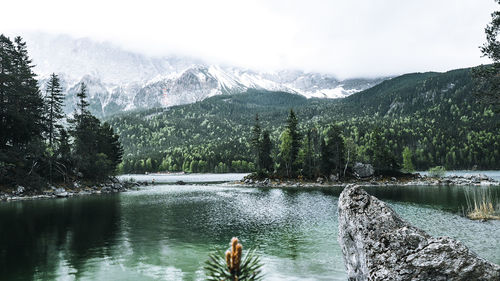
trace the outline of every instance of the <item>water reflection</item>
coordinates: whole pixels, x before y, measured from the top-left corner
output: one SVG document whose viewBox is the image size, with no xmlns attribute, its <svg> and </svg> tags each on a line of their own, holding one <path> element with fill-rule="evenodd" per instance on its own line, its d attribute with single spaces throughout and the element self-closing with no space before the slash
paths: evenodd
<svg viewBox="0 0 500 281">
<path fill-rule="evenodd" d="M 285 191 L 278 189 L 257 190 L 225 187 L 195 186 L 156 186 L 145 192 L 124 195 L 122 200 L 124 224 L 129 241 L 141 241 L 130 245 L 134 256 L 141 256 L 141 262 L 152 267 L 160 266 L 178 269 L 184 272 L 182 280 L 202 280 L 200 269 L 212 249 L 224 247 L 233 236 L 238 236 L 246 248 L 256 246 L 266 262 L 267 279 L 276 280 L 284 273 L 290 278 L 306 277 L 315 279 L 326 276 L 331 279 L 345 279 L 342 260 L 337 257 L 331 259 L 331 252 L 341 252 L 336 242 L 336 197 L 326 197 L 320 192 L 309 192 Z M 126 265 L 130 268 L 138 267 L 137 263 L 131 262 Z M 166 280 L 161 276 L 154 276 L 159 279 Z"/>
<path fill-rule="evenodd" d="M 500 201 L 500 186 L 424 186 L 420 185 L 414 186 L 394 186 L 375 185 L 363 187 L 368 193 L 382 200 L 387 200 L 397 202 L 411 203 L 453 212 L 462 214 L 463 209 L 467 208 L 466 196 L 465 195 L 467 191 L 472 191 L 482 189 L 487 189 L 494 200 L 495 201 Z M 317 187 L 307 188 L 306 190 L 299 188 L 290 188 L 284 189 L 285 194 L 291 196 L 296 193 L 313 192 L 318 192 L 326 196 L 331 196 L 338 197 L 344 188 L 340 186 L 323 187 L 325 186 L 319 186 Z M 263 191 L 268 190 L 273 190 L 273 188 L 259 188 Z"/>
<path fill-rule="evenodd" d="M 346 280 L 341 251 L 337 241 L 337 200 L 342 188 L 279 189 L 271 188 L 241 188 L 224 185 L 158 185 L 145 187 L 138 191 L 114 195 L 92 196 L 58 200 L 16 202 L 0 204 L 0 280 L 48 280 L 65 279 L 88 280 L 203 280 L 203 264 L 212 249 L 224 247 L 233 236 L 239 237 L 245 248 L 256 246 L 265 265 L 266 280 Z M 462 187 L 379 187 L 366 187 L 370 193 L 384 200 L 390 200 L 391 204 L 403 218 L 433 235 L 447 235 L 460 240 L 483 257 L 495 262 L 500 262 L 500 254 L 497 250 L 500 237 L 500 222 L 479 223 L 462 217 L 455 212 L 465 201 Z M 498 196 L 499 186 L 492 191 Z"/>
<path fill-rule="evenodd" d="M 500 186 L 403 186 L 390 186 L 384 187 L 385 186 L 370 187 L 372 186 L 363 188 L 369 193 L 383 200 L 390 200 L 398 202 L 404 202 L 427 206 L 431 206 L 440 209 L 457 213 L 462 213 L 462 210 L 467 208 L 465 193 L 468 190 L 487 189 L 491 191 L 492 197 L 500 199 Z"/>
<path fill-rule="evenodd" d="M 103 196 L 41 201 L 1 203 L 0 208 L 0 275 L 3 280 L 12 280 L 51 279 L 56 277 L 61 255 L 63 255 L 68 266 L 76 270 L 75 277 L 82 271 L 84 264 L 89 258 L 102 257 L 109 254 L 109 242 L 119 233 L 120 205 L 119 197 L 113 196 Z"/>
</svg>

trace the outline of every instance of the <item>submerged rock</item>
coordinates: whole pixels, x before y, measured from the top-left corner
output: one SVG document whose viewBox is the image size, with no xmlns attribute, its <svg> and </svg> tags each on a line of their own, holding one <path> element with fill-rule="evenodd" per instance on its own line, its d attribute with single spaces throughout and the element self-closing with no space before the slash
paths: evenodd
<svg viewBox="0 0 500 281">
<path fill-rule="evenodd" d="M 113 190 L 110 186 L 106 186 L 102 188 L 101 187 L 101 192 L 105 193 L 109 193 L 113 192 Z"/>
<path fill-rule="evenodd" d="M 479 257 L 460 242 L 447 237 L 434 238 L 423 231 L 402 220 L 388 205 L 368 194 L 358 186 L 348 185 L 339 197 L 339 240 L 342 250 L 349 280 L 476 280 L 500 280 L 500 267 Z"/>
</svg>

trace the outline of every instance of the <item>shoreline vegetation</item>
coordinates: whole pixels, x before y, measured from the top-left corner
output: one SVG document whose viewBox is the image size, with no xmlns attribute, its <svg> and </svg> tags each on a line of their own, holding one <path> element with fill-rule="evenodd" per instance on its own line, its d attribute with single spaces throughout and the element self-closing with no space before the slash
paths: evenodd
<svg viewBox="0 0 500 281">
<path fill-rule="evenodd" d="M 116 178 L 111 178 L 103 183 L 87 183 L 73 182 L 72 185 L 55 185 L 45 189 L 27 189 L 23 186 L 18 186 L 14 188 L 0 187 L 0 201 L 18 201 L 27 200 L 48 199 L 65 198 L 83 195 L 104 194 L 123 192 L 131 190 L 135 190 L 140 186 L 150 185 L 148 182 L 125 181 L 121 181 Z"/>
</svg>

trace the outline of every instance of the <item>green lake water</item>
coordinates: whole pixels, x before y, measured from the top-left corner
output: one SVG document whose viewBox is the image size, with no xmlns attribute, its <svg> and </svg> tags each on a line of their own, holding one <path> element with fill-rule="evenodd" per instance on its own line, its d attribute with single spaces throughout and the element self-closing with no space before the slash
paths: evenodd
<svg viewBox="0 0 500 281">
<path fill-rule="evenodd" d="M 119 194 L 86 196 L 64 199 L 15 202 L 0 202 L 0 280 L 204 280 L 203 264 L 211 250 L 226 248 L 232 236 L 238 236 L 245 248 L 256 246 L 264 264 L 265 280 L 345 280 L 346 276 L 340 248 L 337 241 L 337 202 L 340 188 L 296 189 L 242 188 L 228 184 L 186 185 L 165 184 L 142 187 L 138 190 Z M 485 259 L 500 264 L 500 221 L 477 222 L 469 220 L 460 215 L 461 206 L 465 206 L 464 188 L 489 188 L 495 198 L 500 198 L 500 187 L 416 187 L 369 187 L 369 192 L 388 202 L 404 219 L 435 236 L 449 236 L 460 240 Z"/>
</svg>

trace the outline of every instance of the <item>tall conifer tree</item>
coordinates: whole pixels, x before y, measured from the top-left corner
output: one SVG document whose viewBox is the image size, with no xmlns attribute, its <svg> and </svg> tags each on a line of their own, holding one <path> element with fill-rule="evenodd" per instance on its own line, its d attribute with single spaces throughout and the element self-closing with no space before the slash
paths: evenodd
<svg viewBox="0 0 500 281">
<path fill-rule="evenodd" d="M 290 159 L 288 159 L 291 169 L 291 176 L 294 177 L 297 175 L 300 166 L 297 162 L 299 152 L 301 144 L 301 135 L 298 128 L 298 120 L 294 111 L 291 109 L 288 116 L 286 128 L 288 130 L 289 136 L 291 140 L 290 154 L 289 155 Z"/>
<path fill-rule="evenodd" d="M 326 176 L 333 174 L 340 177 L 342 175 L 341 171 L 344 163 L 344 141 L 341 135 L 340 128 L 335 125 L 326 129 L 325 136 L 321 144 L 322 147 L 321 152 L 321 161 L 322 159 L 321 167 L 322 173 Z"/>
<path fill-rule="evenodd" d="M 270 137 L 270 134 L 268 130 L 265 130 L 262 134 L 262 139 L 260 143 L 259 154 L 260 154 L 259 158 L 260 164 L 261 169 L 268 172 L 272 172 L 273 161 L 272 160 L 271 155 L 272 145 Z"/>
<path fill-rule="evenodd" d="M 88 109 L 89 104 L 87 100 L 87 91 L 86 85 L 82 82 L 80 90 L 76 95 L 79 99 L 72 123 L 72 133 L 74 140 L 74 157 L 77 163 L 77 168 L 82 174 L 83 178 L 90 180 L 103 180 L 114 173 L 118 165 L 122 159 L 123 150 L 118 137 L 107 123 L 102 124 L 96 117 L 92 115 Z"/>
<path fill-rule="evenodd" d="M 261 135 L 261 128 L 260 126 L 258 114 L 256 114 L 255 119 L 255 123 L 252 129 L 252 131 L 251 144 L 254 155 L 254 163 L 257 170 L 259 170 L 262 168 L 260 164 L 261 160 L 260 161 Z"/>
<path fill-rule="evenodd" d="M 493 64 L 479 67 L 474 70 L 474 76 L 476 77 L 477 85 L 477 90 L 482 101 L 494 105 L 497 112 L 500 111 L 500 42 L 499 38 L 500 32 L 500 10 L 493 12 L 491 15 L 492 19 L 485 29 L 486 39 L 486 43 L 481 46 L 480 48 L 483 55 L 489 58 L 493 61 Z M 499 4 L 500 4 L 500 0 L 494 0 Z"/>
<path fill-rule="evenodd" d="M 37 83 L 36 76 L 32 70 L 33 66 L 27 52 L 26 44 L 21 37 L 16 37 L 13 42 L 7 37 L 0 35 L 0 182 L 27 181 L 38 177 L 43 149 L 41 143 L 41 135 L 44 130 L 43 113 L 43 101 Z"/>
<path fill-rule="evenodd" d="M 52 150 L 54 147 L 54 139 L 56 138 L 56 134 L 57 130 L 63 128 L 58 122 L 64 117 L 62 108 L 64 100 L 64 96 L 62 93 L 62 88 L 60 84 L 60 79 L 54 72 L 47 83 L 46 88 L 46 93 L 45 102 L 47 109 L 46 116 L 47 114 L 47 125 L 49 146 Z"/>
</svg>

